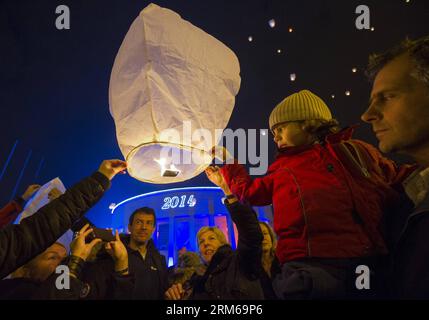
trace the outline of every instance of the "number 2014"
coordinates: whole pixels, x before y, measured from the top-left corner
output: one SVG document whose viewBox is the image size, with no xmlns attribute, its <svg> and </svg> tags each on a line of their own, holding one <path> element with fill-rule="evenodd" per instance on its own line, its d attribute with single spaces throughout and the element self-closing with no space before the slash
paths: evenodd
<svg viewBox="0 0 429 320">
<path fill-rule="evenodd" d="M 164 210 L 168 210 L 166 209 L 174 208 L 173 209 L 177 207 L 182 208 L 186 206 L 190 207 L 194 207 L 196 203 L 196 199 L 195 199 L 194 195 L 190 195 L 187 201 L 186 200 L 187 196 L 183 195 L 179 197 L 177 196 L 169 197 L 165 197 L 164 200 L 164 204 L 161 209 Z"/>
</svg>

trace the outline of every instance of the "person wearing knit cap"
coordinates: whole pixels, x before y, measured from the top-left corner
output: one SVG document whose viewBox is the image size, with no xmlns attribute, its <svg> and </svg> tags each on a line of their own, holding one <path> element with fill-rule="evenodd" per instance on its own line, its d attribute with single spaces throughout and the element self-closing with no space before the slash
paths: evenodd
<svg viewBox="0 0 429 320">
<path fill-rule="evenodd" d="M 276 255 L 281 267 L 277 273 L 272 275 L 274 291 L 279 299 L 321 299 L 354 298 L 376 298 L 375 293 L 378 285 L 372 277 L 371 290 L 358 291 L 356 287 L 356 266 L 367 265 L 374 275 L 387 252 L 382 230 L 382 216 L 389 206 L 395 204 L 400 197 L 393 187 L 402 180 L 414 169 L 408 166 L 397 167 L 393 162 L 383 157 L 372 145 L 351 138 L 355 127 L 340 129 L 329 108 L 321 98 L 308 90 L 304 90 L 287 97 L 275 107 L 269 118 L 269 125 L 278 150 L 277 159 L 270 166 L 266 176 L 252 179 L 242 165 L 237 163 L 224 165 L 220 170 L 232 192 L 241 200 L 255 206 L 274 205 L 274 229 L 278 237 Z"/>
<path fill-rule="evenodd" d="M 280 102 L 272 112 L 269 119 L 269 125 L 271 129 L 281 124 L 288 122 L 292 122 L 306 120 L 321 120 L 328 121 L 332 120 L 332 114 L 328 107 L 323 100 L 308 90 L 304 90 L 286 97 L 282 102 Z"/>
</svg>

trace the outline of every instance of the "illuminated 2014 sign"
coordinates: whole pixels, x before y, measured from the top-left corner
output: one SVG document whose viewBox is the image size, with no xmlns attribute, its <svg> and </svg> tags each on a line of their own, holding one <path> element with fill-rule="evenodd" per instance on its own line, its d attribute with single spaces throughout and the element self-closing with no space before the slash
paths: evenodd
<svg viewBox="0 0 429 320">
<path fill-rule="evenodd" d="M 167 210 L 171 208 L 177 208 L 175 207 L 183 208 L 187 206 L 188 207 L 193 207 L 195 206 L 197 202 L 195 196 L 194 198 L 194 194 L 189 195 L 189 197 L 186 195 L 176 196 L 170 197 L 166 197 L 163 199 L 164 205 L 160 208 L 163 210 Z"/>
<path fill-rule="evenodd" d="M 212 211 L 220 214 L 226 214 L 227 211 L 221 200 L 224 195 L 221 189 L 216 187 L 188 187 L 186 188 L 181 188 L 150 192 L 129 198 L 117 204 L 111 204 L 110 209 L 112 214 L 118 214 L 124 216 L 124 224 L 131 213 L 139 207 L 149 207 L 154 209 L 161 219 L 170 214 L 179 215 L 196 214 L 200 215 L 208 213 Z"/>
</svg>

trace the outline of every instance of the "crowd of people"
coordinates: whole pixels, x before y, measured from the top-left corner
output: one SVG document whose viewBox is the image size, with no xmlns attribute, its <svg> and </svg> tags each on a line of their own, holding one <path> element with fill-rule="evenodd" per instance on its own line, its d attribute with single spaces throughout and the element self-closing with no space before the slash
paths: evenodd
<svg viewBox="0 0 429 320">
<path fill-rule="evenodd" d="M 105 160 L 97 171 L 61 194 L 54 191 L 50 193 L 48 204 L 18 224 L 12 224 L 28 199 L 41 186 L 31 185 L 24 194 L 5 206 L 0 212 L 0 280 L 0 299 L 91 299 L 198 300 L 393 299 L 429 299 L 429 192 L 429 36 L 413 41 L 407 40 L 385 53 L 371 56 L 367 73 L 373 85 L 368 107 L 361 119 L 370 124 L 379 142 L 378 148 L 363 141 L 352 138 L 355 127 L 342 128 L 322 99 L 309 90 L 304 90 L 287 97 L 274 108 L 268 121 L 277 147 L 277 156 L 264 177 L 252 179 L 242 164 L 234 163 L 208 167 L 205 172 L 209 180 L 225 193 L 224 203 L 238 231 L 237 249 L 233 249 L 220 229 L 212 226 L 201 227 L 196 236 L 198 252 L 180 252 L 178 265 L 169 269 L 164 256 L 160 254 L 152 239 L 156 224 L 156 212 L 150 207 L 136 209 L 129 218 L 128 234 L 115 233 L 110 242 L 90 237 L 95 226 L 83 216 L 105 193 L 115 175 L 127 169 L 126 162 L 119 160 Z M 251 206 L 271 205 L 274 211 L 273 227 L 259 220 Z M 370 272 L 370 287 L 363 289 L 356 285 L 358 266 L 366 266 Z M 413 158 L 415 163 L 398 165 L 380 152 L 404 154 Z M 58 239 L 69 229 L 77 231 L 69 251 Z M 68 282 L 54 271 L 61 265 L 66 266 Z M 223 150 L 224 160 L 228 159 L 227 150 Z"/>
</svg>

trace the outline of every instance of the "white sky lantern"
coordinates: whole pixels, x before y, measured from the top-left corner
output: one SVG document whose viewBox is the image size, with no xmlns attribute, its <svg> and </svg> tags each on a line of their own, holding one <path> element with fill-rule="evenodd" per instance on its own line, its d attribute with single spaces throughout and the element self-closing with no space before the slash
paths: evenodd
<svg viewBox="0 0 429 320">
<path fill-rule="evenodd" d="M 115 122 L 117 139 L 121 151 L 128 163 L 128 174 L 141 181 L 160 184 L 185 181 L 201 173 L 212 161 L 211 148 L 217 145 L 232 113 L 241 82 L 239 61 L 233 51 L 218 40 L 181 18 L 177 13 L 150 3 L 140 14 L 131 26 L 118 52 L 111 75 L 109 93 L 110 111 Z"/>
<path fill-rule="evenodd" d="M 276 25 L 276 23 L 275 19 L 270 19 L 268 23 L 271 28 L 274 28 Z"/>
</svg>

